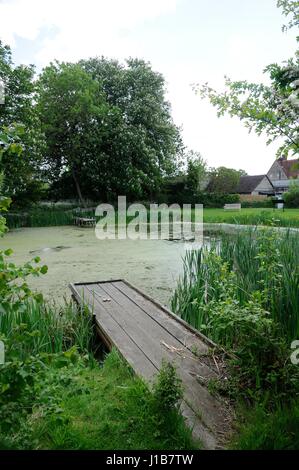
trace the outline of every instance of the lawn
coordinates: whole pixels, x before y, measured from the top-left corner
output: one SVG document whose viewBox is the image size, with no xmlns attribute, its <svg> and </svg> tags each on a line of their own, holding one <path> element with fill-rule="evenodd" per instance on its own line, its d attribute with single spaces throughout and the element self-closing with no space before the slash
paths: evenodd
<svg viewBox="0 0 299 470">
<path fill-rule="evenodd" d="M 203 215 L 205 223 L 225 223 L 245 225 L 273 225 L 291 227 L 299 227 L 299 209 L 284 209 L 286 210 L 267 208 L 243 208 L 239 211 L 229 211 L 222 209 L 206 208 Z"/>
</svg>

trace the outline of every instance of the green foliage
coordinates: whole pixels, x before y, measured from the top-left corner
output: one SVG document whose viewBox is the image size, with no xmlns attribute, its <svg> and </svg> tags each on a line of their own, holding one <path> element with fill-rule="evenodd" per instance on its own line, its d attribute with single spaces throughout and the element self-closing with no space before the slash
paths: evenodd
<svg viewBox="0 0 299 470">
<path fill-rule="evenodd" d="M 216 109 L 219 117 L 226 115 L 239 118 L 249 131 L 254 131 L 258 135 L 267 134 L 269 144 L 277 140 L 284 140 L 277 153 L 278 157 L 297 154 L 299 150 L 298 133 L 298 114 L 299 92 L 298 82 L 299 76 L 299 52 L 297 51 L 295 57 L 284 62 L 283 65 L 273 64 L 268 65 L 265 69 L 270 79 L 270 85 L 251 83 L 247 81 L 233 81 L 229 78 L 225 77 L 225 92 L 219 93 L 206 84 L 195 89 L 200 92 L 202 98 L 207 98 Z M 277 6 L 282 8 L 284 16 L 293 15 L 285 30 L 298 25 L 299 11 L 298 1 L 288 0 L 278 0 Z"/>
<path fill-rule="evenodd" d="M 44 159 L 51 183 L 60 180 L 69 189 L 73 188 L 67 183 L 72 179 L 82 203 L 82 195 L 101 200 L 114 200 L 118 194 L 126 194 L 129 199 L 140 199 L 146 197 L 158 189 L 163 175 L 174 171 L 176 157 L 182 147 L 179 132 L 171 118 L 169 106 L 165 99 L 165 86 L 163 77 L 151 69 L 150 65 L 142 61 L 129 59 L 124 66 L 120 63 L 102 58 L 82 61 L 78 64 L 56 63 L 45 68 L 39 80 L 39 102 L 38 107 L 47 144 L 44 154 Z"/>
<path fill-rule="evenodd" d="M 25 213 L 19 212 L 9 212 L 6 216 L 7 224 L 9 228 L 32 227 L 61 226 L 73 224 L 74 211 L 70 210 L 65 210 L 41 209 L 37 209 L 33 208 Z M 94 216 L 94 211 L 92 215 Z"/>
<path fill-rule="evenodd" d="M 243 201 L 242 202 L 242 209 L 245 208 L 273 208 L 274 206 L 274 202 L 273 204 L 272 198 L 268 197 L 267 199 L 261 200 L 255 200 L 249 201 L 251 200 Z"/>
<path fill-rule="evenodd" d="M 0 249 L 0 315 L 6 312 L 10 312 L 22 310 L 24 306 L 24 300 L 28 298 L 33 298 L 38 302 L 42 301 L 42 295 L 32 293 L 27 284 L 26 279 L 29 275 L 37 276 L 40 274 L 46 274 L 47 270 L 47 266 L 36 266 L 40 261 L 39 257 L 33 258 L 32 263 L 28 262 L 21 267 L 14 264 L 9 259 L 12 254 L 12 250 L 9 249 L 4 251 Z"/>
<path fill-rule="evenodd" d="M 78 312 L 72 304 L 61 309 L 51 308 L 40 302 L 36 302 L 31 295 L 29 299 L 23 300 L 22 304 L 13 304 L 11 309 L 2 311 L 0 315 L 0 338 L 5 344 L 5 363 L 0 366 L 0 447 L 32 448 L 35 444 L 31 435 L 31 418 L 37 410 L 43 416 L 50 415 L 60 420 L 61 414 L 59 388 L 67 385 L 74 386 L 70 377 L 65 382 L 65 375 L 62 371 L 67 368 L 69 374 L 74 372 L 73 367 L 78 364 L 85 366 L 89 361 L 93 336 L 92 321 L 91 316 L 84 311 Z"/>
<path fill-rule="evenodd" d="M 42 409 L 37 409 L 31 420 L 31 439 L 42 449 L 74 449 L 78 450 L 119 449 L 191 449 L 195 447 L 191 437 L 191 431 L 186 429 L 183 418 L 174 410 L 163 413 L 157 410 L 153 395 L 145 383 L 132 375 L 131 371 L 114 349 L 106 358 L 102 368 L 95 367 L 91 369 L 81 367 L 80 365 L 61 369 L 52 374 L 52 387 L 49 394 L 55 397 L 59 396 L 58 406 L 60 412 L 44 413 Z M 60 373 L 64 376 L 64 383 L 60 384 Z M 50 387 L 46 384 L 47 392 Z"/>
<path fill-rule="evenodd" d="M 163 412 L 168 412 L 174 409 L 183 398 L 183 394 L 182 381 L 177 377 L 176 370 L 173 364 L 168 362 L 164 362 L 155 383 L 153 387 L 153 395 L 157 405 Z"/>
<path fill-rule="evenodd" d="M 188 322 L 218 343 L 232 351 L 236 358 L 232 365 L 235 379 L 231 385 L 231 393 L 234 389 L 248 400 L 261 400 L 269 405 L 281 400 L 286 402 L 292 395 L 298 393 L 299 376 L 297 367 L 292 365 L 289 359 L 291 341 L 298 337 L 299 327 L 298 292 L 299 281 L 298 236 L 289 232 L 279 233 L 272 230 L 243 232 L 234 237 L 223 236 L 220 245 L 198 251 L 190 252 L 186 255 L 183 276 L 179 282 L 172 300 L 172 309 Z"/>
<path fill-rule="evenodd" d="M 286 207 L 291 208 L 299 208 L 299 183 L 295 180 L 294 180 L 293 184 L 290 185 L 289 190 L 288 192 L 284 193 L 283 197 Z"/>
<path fill-rule="evenodd" d="M 70 449 L 74 450 L 101 449 L 195 449 L 190 430 L 186 429 L 183 419 L 176 410 L 164 410 L 163 414 L 157 409 L 155 399 L 146 384 L 132 375 L 131 371 L 114 350 L 109 354 L 100 369 L 96 363 L 87 363 L 73 348 L 62 353 L 38 355 L 27 359 L 21 363 L 16 361 L 7 363 L 2 370 L 1 383 L 9 385 L 0 396 L 1 409 L 0 414 L 0 448 L 33 449 Z"/>
<path fill-rule="evenodd" d="M 12 126 L 8 127 L 0 127 L 0 236 L 1 238 L 7 229 L 6 225 L 6 221 L 2 214 L 4 211 L 6 214 L 11 203 L 11 198 L 2 195 L 3 189 L 4 176 L 3 161 L 3 157 L 8 154 L 10 158 L 15 156 L 19 157 L 22 151 L 22 147 L 19 140 L 19 137 L 22 132 L 23 128 L 20 126 Z"/>
<path fill-rule="evenodd" d="M 189 204 L 202 204 L 206 207 L 222 207 L 227 203 L 234 203 L 239 202 L 239 195 L 235 194 L 239 182 L 240 176 L 246 173 L 242 170 L 237 170 L 221 167 L 214 169 L 208 169 L 207 165 L 199 153 L 191 151 L 186 154 L 188 165 L 186 174 L 164 179 L 161 193 L 156 197 L 159 201 L 168 203 Z"/>
<path fill-rule="evenodd" d="M 219 192 L 215 193 L 192 189 L 191 187 L 196 181 L 191 182 L 191 175 L 189 181 L 186 177 L 180 176 L 164 180 L 162 191 L 157 195 L 157 200 L 161 203 L 173 204 L 174 203 L 182 205 L 185 204 L 203 204 L 204 208 L 214 207 L 223 208 L 224 204 L 229 203 L 236 203 L 240 201 L 240 198 L 238 194 L 231 194 Z"/>
<path fill-rule="evenodd" d="M 288 25 L 284 25 L 283 28 L 284 31 L 292 28 L 299 25 L 299 4 L 298 0 L 277 0 L 277 7 L 282 9 L 283 14 L 287 17 L 291 15 L 292 17 L 289 21 Z M 296 39 L 299 40 L 299 37 Z"/>
<path fill-rule="evenodd" d="M 11 128 L 12 124 L 22 129 L 22 136 L 20 133 L 22 140 L 22 158 L 20 158 L 20 145 L 14 138 L 14 143 L 11 144 L 10 151 L 6 151 L 2 156 L 1 167 L 5 174 L 2 191 L 6 195 L 10 195 L 13 201 L 22 204 L 24 195 L 26 195 L 27 201 L 31 202 L 32 189 L 35 189 L 33 199 L 39 197 L 41 185 L 40 180 L 40 172 L 39 168 L 44 141 L 34 103 L 35 102 L 36 86 L 34 80 L 34 75 L 35 71 L 33 66 L 21 65 L 15 66 L 12 61 L 10 48 L 6 46 L 0 41 L 0 79 L 4 83 L 5 89 L 5 100 L 4 104 L 0 105 L 0 129 L 4 127 Z M 2 135 L 0 135 L 0 142 L 3 142 Z"/>
<path fill-rule="evenodd" d="M 229 204 L 241 202 L 238 194 L 232 194 L 217 192 L 219 193 L 208 192 L 204 192 L 206 193 L 201 193 L 198 195 L 197 202 L 198 202 L 204 205 L 203 206 L 207 208 L 212 207 L 219 208 L 223 208 L 225 204 Z"/>
<path fill-rule="evenodd" d="M 260 209 L 262 210 L 251 208 L 243 209 L 240 211 L 228 211 L 221 209 L 213 209 L 207 208 L 204 212 L 204 223 L 214 223 L 219 224 L 223 223 L 252 226 L 257 226 L 261 225 L 266 226 L 289 227 L 299 227 L 299 211 L 292 209 L 281 210 L 273 209 Z"/>
<path fill-rule="evenodd" d="M 273 412 L 269 412 L 265 407 L 258 405 L 252 410 L 242 410 L 244 415 L 241 422 L 238 427 L 238 431 L 231 446 L 236 449 L 249 450 L 298 450 L 299 446 L 299 405 L 294 399 L 289 406 L 278 406 Z"/>
<path fill-rule="evenodd" d="M 92 167 L 93 155 L 101 145 L 102 138 L 111 124 L 107 119 L 108 109 L 103 96 L 97 85 L 92 79 L 79 65 L 67 63 L 56 63 L 45 68 L 39 79 L 38 109 L 46 139 L 46 146 L 44 154 L 44 162 L 47 167 L 47 172 L 54 180 L 58 178 L 62 171 L 66 169 L 71 175 L 75 183 L 79 198 L 82 202 L 81 186 L 82 170 L 83 166 Z"/>
<path fill-rule="evenodd" d="M 23 301 L 21 308 L 5 311 L 1 313 L 0 320 L 0 331 L 1 339 L 5 344 L 6 354 L 7 358 L 11 355 L 22 360 L 29 356 L 44 353 L 59 353 L 67 350 L 75 346 L 81 354 L 85 354 L 89 352 L 93 344 L 93 330 L 92 317 L 85 309 L 79 310 L 72 303 L 66 304 L 61 307 L 53 305 L 52 306 L 29 298 Z"/>
<path fill-rule="evenodd" d="M 215 169 L 211 169 L 209 172 L 209 181 L 208 190 L 213 193 L 222 193 L 227 194 L 236 192 L 241 176 L 246 175 L 246 172 L 243 170 L 236 170 L 224 167 L 220 167 Z"/>
<path fill-rule="evenodd" d="M 186 187 L 187 191 L 189 191 L 193 194 L 198 194 L 198 192 L 204 188 L 207 178 L 207 164 L 199 153 L 190 150 L 186 156 L 188 165 L 187 170 Z"/>
</svg>

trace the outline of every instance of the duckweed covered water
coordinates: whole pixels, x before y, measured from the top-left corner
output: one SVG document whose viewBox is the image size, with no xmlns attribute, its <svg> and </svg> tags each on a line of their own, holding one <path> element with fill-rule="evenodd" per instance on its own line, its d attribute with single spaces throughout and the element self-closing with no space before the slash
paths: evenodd
<svg viewBox="0 0 299 470">
<path fill-rule="evenodd" d="M 98 240 L 93 229 L 64 226 L 60 227 L 23 228 L 10 231 L 0 242 L 1 247 L 13 249 L 12 261 L 21 264 L 38 255 L 41 259 L 42 263 L 47 265 L 49 269 L 47 274 L 38 278 L 33 278 L 29 280 L 30 287 L 42 292 L 46 298 L 62 301 L 64 297 L 70 298 L 69 282 L 83 282 L 124 278 L 143 290 L 157 300 L 164 304 L 168 304 L 179 275 L 182 273 L 183 265 L 182 259 L 185 253 L 186 246 L 183 242 L 160 240 Z"/>
</svg>

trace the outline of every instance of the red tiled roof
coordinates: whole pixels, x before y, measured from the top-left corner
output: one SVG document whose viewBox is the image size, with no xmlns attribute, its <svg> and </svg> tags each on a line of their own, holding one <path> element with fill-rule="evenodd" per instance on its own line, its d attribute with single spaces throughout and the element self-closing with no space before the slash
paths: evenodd
<svg viewBox="0 0 299 470">
<path fill-rule="evenodd" d="M 288 178 L 297 178 L 299 175 L 299 159 L 288 160 L 284 159 L 279 159 L 278 161 L 279 163 L 282 167 Z"/>
</svg>

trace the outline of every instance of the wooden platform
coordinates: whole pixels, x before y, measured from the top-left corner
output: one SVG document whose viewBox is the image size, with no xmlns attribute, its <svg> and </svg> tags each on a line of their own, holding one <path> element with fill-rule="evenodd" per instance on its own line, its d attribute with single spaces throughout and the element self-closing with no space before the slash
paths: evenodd
<svg viewBox="0 0 299 470">
<path fill-rule="evenodd" d="M 81 217 L 77 217 L 77 216 L 73 218 L 74 222 L 74 224 L 83 227 L 94 227 L 96 224 L 96 220 L 95 218 Z"/>
<path fill-rule="evenodd" d="M 213 449 L 221 447 L 223 442 L 223 436 L 228 431 L 230 418 L 227 406 L 209 393 L 208 388 L 209 380 L 223 375 L 223 368 L 219 360 L 214 354 L 215 345 L 167 309 L 124 280 L 89 283 L 78 283 L 70 285 L 74 298 L 78 303 L 87 305 L 90 310 L 94 315 L 97 328 L 102 339 L 109 348 L 116 347 L 120 353 L 138 375 L 151 383 L 161 367 L 163 359 L 175 364 L 178 374 L 183 381 L 184 391 L 184 399 L 181 405 L 181 411 L 193 431 L 193 435 L 201 440 L 204 448 Z"/>
</svg>

